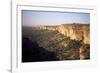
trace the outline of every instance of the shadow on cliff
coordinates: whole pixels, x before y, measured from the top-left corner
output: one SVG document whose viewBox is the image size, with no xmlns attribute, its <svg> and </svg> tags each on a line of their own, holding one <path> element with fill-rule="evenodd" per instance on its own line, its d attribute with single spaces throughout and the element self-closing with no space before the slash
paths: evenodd
<svg viewBox="0 0 100 73">
<path fill-rule="evenodd" d="M 39 47 L 39 46 L 37 42 L 33 42 L 33 41 L 26 37 L 23 37 L 22 40 L 22 62 L 33 62 L 46 61 L 55 61 L 60 59 L 57 59 L 55 53 L 54 52 L 50 52 L 45 49 L 46 48 Z"/>
</svg>

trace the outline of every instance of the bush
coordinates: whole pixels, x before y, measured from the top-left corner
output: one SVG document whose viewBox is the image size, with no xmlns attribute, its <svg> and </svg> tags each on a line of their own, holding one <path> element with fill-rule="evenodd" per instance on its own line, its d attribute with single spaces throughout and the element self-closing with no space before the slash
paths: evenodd
<svg viewBox="0 0 100 73">
<path fill-rule="evenodd" d="M 70 37 L 65 36 L 64 39 L 65 40 L 70 40 Z"/>
</svg>

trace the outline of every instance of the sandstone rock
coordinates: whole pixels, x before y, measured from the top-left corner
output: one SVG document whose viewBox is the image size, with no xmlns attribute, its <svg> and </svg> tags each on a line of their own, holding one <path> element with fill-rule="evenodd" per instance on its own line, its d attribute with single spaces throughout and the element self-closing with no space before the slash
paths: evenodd
<svg viewBox="0 0 100 73">
<path fill-rule="evenodd" d="M 90 44 L 90 26 L 87 24 L 63 24 L 58 27 L 58 31 L 64 35 L 70 37 L 71 39 L 80 40 L 78 41 L 82 40 L 84 43 L 85 44 Z"/>
<path fill-rule="evenodd" d="M 90 45 L 89 44 L 86 44 L 82 45 L 79 49 L 80 58 L 81 60 L 85 59 L 89 59 L 90 57 L 90 52 L 89 54 L 90 50 Z"/>
</svg>

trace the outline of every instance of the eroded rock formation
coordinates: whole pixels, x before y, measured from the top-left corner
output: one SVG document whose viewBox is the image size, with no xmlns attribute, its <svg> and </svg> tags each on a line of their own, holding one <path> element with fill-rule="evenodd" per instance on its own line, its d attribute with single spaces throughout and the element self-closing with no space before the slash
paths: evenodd
<svg viewBox="0 0 100 73">
<path fill-rule="evenodd" d="M 63 24 L 58 27 L 58 31 L 64 35 L 70 37 L 70 39 L 81 40 L 85 43 L 83 44 L 90 44 L 90 26 L 87 24 L 69 24 L 71 25 L 67 24 Z"/>
<path fill-rule="evenodd" d="M 73 55 L 69 56 L 69 60 L 70 59 L 74 59 L 73 58 L 77 59 L 81 58 L 79 59 L 89 59 L 90 57 L 90 25 L 88 24 L 77 24 L 73 23 L 75 24 L 63 24 L 56 26 L 39 26 L 38 29 L 45 30 L 43 29 L 53 31 L 57 31 L 65 36 L 69 37 L 71 41 L 72 40 L 81 41 L 82 43 L 82 45 L 78 48 L 70 49 L 69 53 L 67 52 L 66 56 L 65 54 L 64 56 L 66 59 L 67 54 L 71 53 L 74 55 L 72 56 Z M 67 46 L 69 45 L 65 45 L 63 46 Z M 68 57 L 67 58 L 68 60 Z"/>
</svg>

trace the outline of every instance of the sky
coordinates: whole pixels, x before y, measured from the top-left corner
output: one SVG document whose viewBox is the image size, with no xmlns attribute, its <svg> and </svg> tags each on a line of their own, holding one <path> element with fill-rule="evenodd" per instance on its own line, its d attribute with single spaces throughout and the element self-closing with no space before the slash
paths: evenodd
<svg viewBox="0 0 100 73">
<path fill-rule="evenodd" d="M 22 24 L 23 26 L 27 26 L 42 25 L 56 25 L 68 23 L 80 23 L 85 24 L 83 23 L 88 24 L 90 23 L 90 14 L 88 13 L 82 13 L 76 12 L 78 13 L 73 12 L 75 13 L 71 12 L 55 12 L 51 11 L 53 12 L 47 11 L 41 11 L 27 10 L 22 10 Z"/>
</svg>

